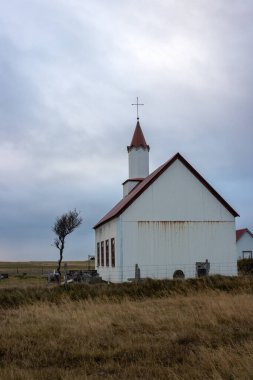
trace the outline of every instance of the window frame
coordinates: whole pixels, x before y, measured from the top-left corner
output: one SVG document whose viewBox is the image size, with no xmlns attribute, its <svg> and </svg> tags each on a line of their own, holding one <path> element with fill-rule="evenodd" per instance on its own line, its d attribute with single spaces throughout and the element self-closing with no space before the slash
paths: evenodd
<svg viewBox="0 0 253 380">
<path fill-rule="evenodd" d="M 99 268 L 100 264 L 100 244 L 101 243 L 97 242 L 97 265 Z"/>
<path fill-rule="evenodd" d="M 109 267 L 109 240 L 108 238 L 105 242 L 105 247 L 106 259 L 105 261 L 106 267 Z"/>
<path fill-rule="evenodd" d="M 104 241 L 102 241 L 101 244 L 101 266 L 104 267 Z"/>
<path fill-rule="evenodd" d="M 252 259 L 252 251 L 250 250 L 244 250 L 246 251 L 242 251 L 242 258 L 245 259 Z M 249 255 L 246 257 L 244 257 L 246 253 L 247 254 Z"/>
<path fill-rule="evenodd" d="M 115 267 L 115 238 L 111 238 L 111 266 L 114 267 Z"/>
</svg>

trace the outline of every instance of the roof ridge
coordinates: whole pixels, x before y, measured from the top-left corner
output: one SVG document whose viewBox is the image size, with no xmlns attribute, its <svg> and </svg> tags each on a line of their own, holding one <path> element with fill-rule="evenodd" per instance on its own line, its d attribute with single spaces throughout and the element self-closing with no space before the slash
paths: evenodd
<svg viewBox="0 0 253 380">
<path fill-rule="evenodd" d="M 251 232 L 248 228 L 244 228 L 236 230 L 236 241 L 238 241 L 247 231 L 252 238 L 253 238 L 253 234 Z"/>
</svg>

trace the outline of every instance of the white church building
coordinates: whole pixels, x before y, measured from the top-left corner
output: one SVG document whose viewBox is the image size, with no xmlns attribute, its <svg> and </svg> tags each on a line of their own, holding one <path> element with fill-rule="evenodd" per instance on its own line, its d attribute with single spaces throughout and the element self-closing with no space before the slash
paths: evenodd
<svg viewBox="0 0 253 380">
<path fill-rule="evenodd" d="M 138 119 L 131 143 L 127 148 L 129 163 L 129 177 L 123 184 L 123 198 L 94 226 L 96 238 L 96 257 L 95 262 L 96 268 L 104 280 L 112 282 L 120 282 L 142 278 L 153 278 L 194 277 L 209 274 L 237 275 L 237 258 L 236 247 L 235 218 L 239 215 L 190 164 L 181 154 L 177 153 L 149 175 L 149 146 L 146 142 Z"/>
</svg>

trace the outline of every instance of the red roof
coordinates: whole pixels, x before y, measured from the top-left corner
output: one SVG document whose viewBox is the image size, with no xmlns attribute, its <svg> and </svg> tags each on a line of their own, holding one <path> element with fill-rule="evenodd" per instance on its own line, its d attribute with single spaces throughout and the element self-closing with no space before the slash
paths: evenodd
<svg viewBox="0 0 253 380">
<path fill-rule="evenodd" d="M 138 119 L 136 126 L 133 136 L 130 146 L 127 147 L 128 151 L 130 151 L 133 147 L 137 148 L 142 147 L 149 150 L 150 148 L 147 144 L 144 137 L 139 121 Z"/>
<path fill-rule="evenodd" d="M 252 238 L 253 238 L 253 234 L 246 228 L 242 229 L 236 230 L 236 241 L 238 241 L 246 232 L 249 233 Z"/>
<path fill-rule="evenodd" d="M 206 180 L 179 154 L 181 153 L 177 153 L 169 160 L 159 167 L 152 173 L 148 176 L 139 184 L 125 197 L 108 212 L 94 227 L 95 229 L 112 219 L 122 214 L 124 210 L 126 210 L 145 190 L 167 169 L 177 160 L 178 160 L 201 182 L 217 199 L 234 217 L 239 216 L 237 212 L 216 192 L 212 186 L 208 184 Z"/>
<path fill-rule="evenodd" d="M 131 178 L 126 180 L 121 184 L 123 185 L 127 183 L 128 182 L 132 182 L 130 181 L 136 182 L 140 182 L 144 180 L 146 178 Z"/>
</svg>

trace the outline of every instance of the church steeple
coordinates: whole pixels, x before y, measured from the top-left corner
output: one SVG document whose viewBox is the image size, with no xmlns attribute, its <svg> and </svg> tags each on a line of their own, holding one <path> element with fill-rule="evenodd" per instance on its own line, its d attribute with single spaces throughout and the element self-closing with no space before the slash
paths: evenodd
<svg viewBox="0 0 253 380">
<path fill-rule="evenodd" d="M 131 144 L 127 147 L 129 159 L 129 179 L 140 178 L 144 178 L 149 175 L 149 152 L 150 148 L 147 144 L 140 125 L 139 120 L 137 120 L 136 127 L 132 139 Z"/>
<path fill-rule="evenodd" d="M 146 141 L 139 122 L 139 118 L 137 118 L 137 122 L 133 136 L 130 144 L 127 148 L 128 153 L 129 175 L 129 179 L 123 183 L 123 195 L 125 196 L 139 183 L 146 177 L 149 175 L 149 152 L 150 148 Z"/>
</svg>

